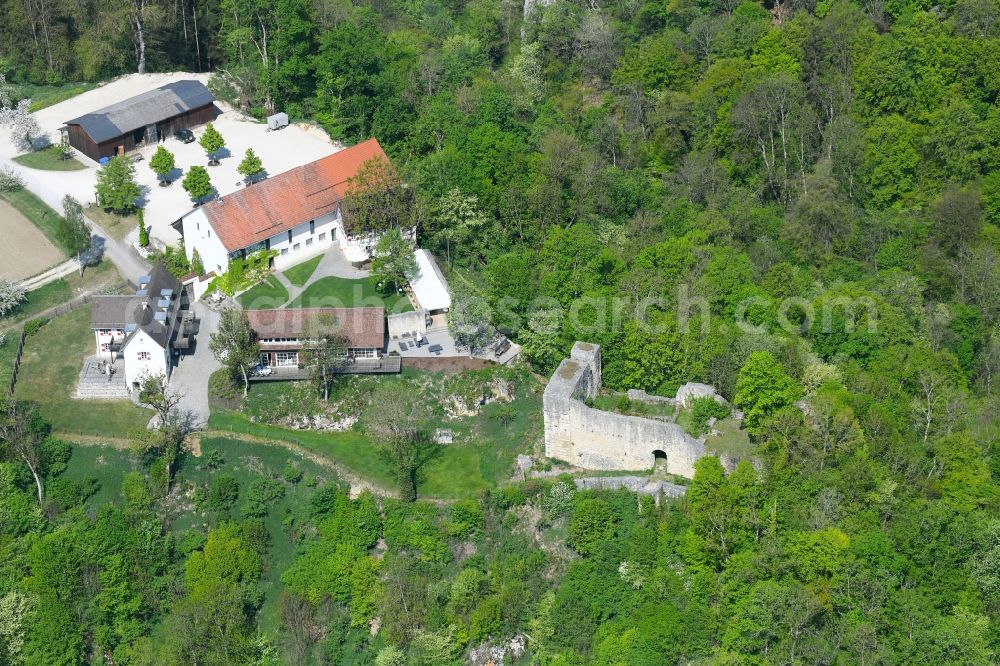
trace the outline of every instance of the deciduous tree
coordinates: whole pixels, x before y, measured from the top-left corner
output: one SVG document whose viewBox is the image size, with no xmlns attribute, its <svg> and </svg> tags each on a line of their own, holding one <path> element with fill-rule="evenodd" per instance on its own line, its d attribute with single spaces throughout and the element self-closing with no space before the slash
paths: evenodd
<svg viewBox="0 0 1000 666">
<path fill-rule="evenodd" d="M 20 303 L 24 301 L 27 292 L 21 283 L 5 278 L 0 277 L 0 317 L 4 317 L 10 314 Z"/>
<path fill-rule="evenodd" d="M 310 317 L 304 328 L 304 335 L 307 341 L 303 348 L 304 362 L 323 396 L 324 402 L 328 402 L 330 389 L 337 369 L 342 367 L 348 362 L 347 355 L 348 340 L 340 331 L 336 319 L 330 314 L 315 314 Z"/>
<path fill-rule="evenodd" d="M 412 242 L 403 236 L 399 229 L 391 229 L 383 233 L 372 252 L 371 273 L 385 292 L 393 292 L 405 286 L 417 274 L 417 266 Z"/>
<path fill-rule="evenodd" d="M 163 490 L 168 490 L 176 469 L 175 464 L 180 454 L 183 441 L 191 427 L 187 415 L 181 413 L 178 408 L 183 396 L 168 386 L 165 376 L 161 373 L 143 375 L 138 394 L 139 402 L 152 408 L 156 413 L 156 428 L 152 430 L 147 429 L 134 431 L 131 435 L 133 448 L 141 453 L 154 455 L 163 465 L 163 478 L 167 485 Z"/>
<path fill-rule="evenodd" d="M 127 158 L 123 156 L 115 156 L 103 167 L 97 172 L 96 195 L 98 206 L 122 214 L 132 212 L 136 207 L 136 201 L 142 192 L 135 180 L 135 165 Z"/>
<path fill-rule="evenodd" d="M 247 184 L 252 184 L 256 179 L 264 170 L 263 164 L 252 148 L 248 148 L 243 159 L 237 167 L 237 172 L 243 175 Z"/>
<path fill-rule="evenodd" d="M 765 351 L 752 352 L 740 370 L 737 379 L 734 403 L 744 411 L 745 423 L 748 431 L 754 434 L 759 433 L 764 420 L 783 406 L 791 404 L 799 395 L 799 388 L 770 353 Z"/>
<path fill-rule="evenodd" d="M 348 192 L 343 201 L 342 208 L 345 230 L 348 234 L 359 235 L 373 233 L 378 234 L 393 229 L 407 230 L 413 227 L 415 222 L 413 199 L 411 190 L 403 183 L 399 175 L 391 163 L 380 157 L 373 157 L 364 163 L 348 183 Z"/>
<path fill-rule="evenodd" d="M 84 218 L 82 204 L 70 195 L 66 195 L 62 201 L 64 216 L 59 219 L 59 225 L 57 231 L 57 235 L 60 242 L 69 253 L 78 255 L 91 247 L 92 236 L 91 231 Z"/>
<path fill-rule="evenodd" d="M 175 169 L 175 158 L 173 154 L 163 146 L 161 144 L 150 159 L 149 164 L 150 169 L 154 172 L 159 180 L 161 185 L 169 184 L 169 173 Z"/>
<path fill-rule="evenodd" d="M 418 472 L 433 454 L 434 446 L 431 439 L 428 407 L 420 401 L 419 395 L 399 383 L 387 383 L 379 386 L 372 398 L 372 408 L 366 412 L 363 418 L 363 429 L 376 441 L 382 455 L 392 467 L 401 500 L 414 501 L 417 496 Z"/>
<path fill-rule="evenodd" d="M 203 167 L 199 166 L 194 166 L 189 169 L 182 182 L 183 187 L 193 201 L 198 202 L 202 201 L 212 195 L 214 188 L 207 170 Z"/>
<path fill-rule="evenodd" d="M 10 399 L 0 406 L 0 445 L 8 454 L 22 462 L 28 469 L 35 483 L 38 502 L 42 503 L 44 494 L 42 460 L 43 441 L 47 433 L 47 426 L 33 408 L 23 403 Z"/>
<path fill-rule="evenodd" d="M 209 345 L 214 355 L 227 369 L 234 380 L 238 378 L 242 379 L 245 397 L 248 391 L 250 369 L 260 363 L 260 349 L 246 314 L 241 308 L 229 307 L 222 311 L 217 331 L 211 335 Z"/>
<path fill-rule="evenodd" d="M 217 154 L 225 147 L 225 140 L 215 127 L 213 123 L 208 123 L 198 141 L 200 146 L 202 147 L 208 156 L 210 165 L 217 164 L 218 160 Z"/>
<path fill-rule="evenodd" d="M 453 188 L 436 203 L 434 213 L 424 228 L 431 227 L 427 230 L 438 244 L 444 244 L 446 256 L 449 266 L 453 264 L 453 246 L 456 250 L 481 231 L 489 221 L 479 208 L 477 196 L 473 195 L 466 196 L 457 188 Z"/>
</svg>

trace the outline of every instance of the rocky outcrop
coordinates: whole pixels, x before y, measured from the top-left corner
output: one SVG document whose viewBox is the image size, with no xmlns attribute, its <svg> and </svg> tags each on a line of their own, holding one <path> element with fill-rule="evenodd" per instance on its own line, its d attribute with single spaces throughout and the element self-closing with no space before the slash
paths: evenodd
<svg viewBox="0 0 1000 666">
<path fill-rule="evenodd" d="M 710 385 L 701 383 L 686 383 L 679 388 L 676 395 L 675 403 L 687 408 L 696 399 L 709 397 L 723 403 L 726 401 L 717 394 L 714 387 Z"/>
</svg>

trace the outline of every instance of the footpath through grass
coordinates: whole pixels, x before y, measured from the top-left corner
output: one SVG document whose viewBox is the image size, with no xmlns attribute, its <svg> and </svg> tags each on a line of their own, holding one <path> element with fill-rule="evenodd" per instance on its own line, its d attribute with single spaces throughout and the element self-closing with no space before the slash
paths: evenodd
<svg viewBox="0 0 1000 666">
<path fill-rule="evenodd" d="M 86 169 L 85 165 L 72 157 L 64 158 L 58 146 L 51 145 L 42 149 L 15 157 L 14 161 L 26 167 L 42 170 L 55 171 L 72 171 Z"/>
<path fill-rule="evenodd" d="M 208 423 L 208 429 L 231 433 L 235 436 L 243 434 L 258 438 L 287 442 L 327 458 L 361 478 L 382 487 L 394 489 L 392 470 L 371 440 L 359 431 L 328 432 L 292 429 L 252 422 L 238 412 L 214 408 Z M 453 499 L 474 497 L 480 491 L 496 484 L 484 478 L 481 467 L 485 447 L 473 445 L 457 446 L 436 446 L 433 457 L 421 470 L 418 476 L 418 495 L 423 498 Z"/>
<path fill-rule="evenodd" d="M 54 431 L 89 436 L 123 438 L 130 428 L 144 428 L 152 415 L 151 411 L 136 406 L 128 400 L 110 401 L 78 400 L 73 398 L 83 361 L 86 356 L 94 353 L 94 337 L 90 325 L 91 306 L 87 305 L 52 320 L 26 341 L 15 393 L 18 398 L 38 403 L 41 414 L 51 423 Z"/>
<path fill-rule="evenodd" d="M 12 327 L 36 316 L 48 309 L 67 302 L 87 291 L 92 291 L 114 286 L 123 282 L 110 260 L 104 260 L 99 265 L 86 268 L 83 277 L 75 272 L 28 292 L 25 299 L 10 315 L 0 320 L 0 330 Z"/>
<path fill-rule="evenodd" d="M 273 274 L 268 275 L 266 279 L 240 295 L 237 300 L 243 308 L 249 310 L 279 308 L 288 301 L 289 295 L 286 289 Z"/>
<path fill-rule="evenodd" d="M 443 403 L 451 402 L 451 396 L 474 396 L 488 394 L 496 372 L 503 374 L 503 369 L 451 374 L 405 369 L 402 374 L 389 376 L 345 375 L 335 382 L 328 405 L 320 400 L 309 382 L 274 382 L 253 384 L 246 399 L 214 400 L 208 427 L 214 430 L 286 442 L 325 457 L 359 479 L 387 488 L 395 488 L 392 470 L 374 443 L 358 425 L 347 431 L 293 429 L 283 424 L 321 415 L 335 420 L 351 414 L 364 422 L 379 397 L 379 390 L 390 384 L 399 383 L 419 401 L 420 407 L 430 418 L 427 426 L 430 431 L 443 430 L 452 433 L 452 444 L 433 446 L 433 454 L 418 476 L 418 496 L 447 499 L 473 497 L 484 489 L 500 485 L 512 477 L 516 454 L 529 450 L 526 444 L 541 436 L 541 402 L 538 382 L 526 372 L 514 378 L 513 402 L 492 402 L 479 408 L 478 413 L 450 419 Z"/>
<path fill-rule="evenodd" d="M 385 307 L 387 314 L 412 311 L 413 307 L 405 294 L 384 294 L 378 290 L 376 280 L 372 277 L 355 280 L 333 277 L 326 277 L 318 280 L 307 287 L 304 292 L 286 307 L 293 308 L 336 307 Z"/>
<path fill-rule="evenodd" d="M 322 254 L 290 268 L 283 273 L 286 278 L 294 285 L 298 287 L 303 287 L 312 275 L 324 256 Z"/>
</svg>

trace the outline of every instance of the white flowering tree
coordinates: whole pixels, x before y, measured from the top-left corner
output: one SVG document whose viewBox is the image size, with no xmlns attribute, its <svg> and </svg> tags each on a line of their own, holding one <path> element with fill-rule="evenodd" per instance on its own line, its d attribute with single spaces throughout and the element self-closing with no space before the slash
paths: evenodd
<svg viewBox="0 0 1000 666">
<path fill-rule="evenodd" d="M 36 140 L 41 137 L 43 133 L 34 116 L 30 111 L 31 99 L 24 99 L 14 102 L 12 88 L 7 84 L 4 76 L 0 74 L 0 126 L 8 128 L 13 139 L 25 150 L 33 150 L 37 147 Z"/>
<path fill-rule="evenodd" d="M 21 190 L 24 186 L 23 181 L 19 174 L 10 167 L 0 167 L 0 192 L 15 192 Z"/>
<path fill-rule="evenodd" d="M 11 313 L 24 299 L 26 295 L 26 289 L 18 282 L 4 278 L 0 278 L 0 317 L 4 317 Z"/>
</svg>

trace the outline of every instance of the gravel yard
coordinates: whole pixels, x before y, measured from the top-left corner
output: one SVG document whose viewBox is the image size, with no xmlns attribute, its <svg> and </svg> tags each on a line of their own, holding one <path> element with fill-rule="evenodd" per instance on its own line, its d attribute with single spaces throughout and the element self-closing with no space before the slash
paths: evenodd
<svg viewBox="0 0 1000 666">
<path fill-rule="evenodd" d="M 291 125 L 279 131 L 269 132 L 265 125 L 232 110 L 218 101 L 217 106 L 223 113 L 215 121 L 215 125 L 226 141 L 220 165 L 208 168 L 212 182 L 220 194 L 225 195 L 244 187 L 236 169 L 247 148 L 253 148 L 262 161 L 267 174 L 272 176 L 338 151 L 343 147 L 331 141 L 322 130 L 308 125 Z M 170 136 L 162 144 L 175 154 L 177 166 L 174 176 L 178 181 L 168 187 L 160 187 L 147 162 L 157 147 L 151 144 L 138 152 L 145 158 L 136 164 L 137 181 L 145 190 L 145 217 L 154 237 L 167 244 L 176 244 L 181 237 L 170 225 L 193 208 L 192 204 L 179 182 L 188 168 L 195 165 L 207 166 L 207 157 L 198 143 L 184 144 Z M 71 99 L 37 111 L 35 117 L 52 142 L 58 141 L 60 128 L 66 121 L 171 82 L 183 79 L 195 79 L 207 82 L 207 74 L 180 73 L 128 75 Z M 68 192 L 85 203 L 93 202 L 97 163 L 78 153 L 78 159 L 88 167 L 77 171 L 39 171 L 41 184 L 61 196 Z M 0 157 L 11 158 L 20 152 L 5 133 L 0 133 Z M 192 129 L 198 138 L 204 127 L 197 127 Z"/>
</svg>

